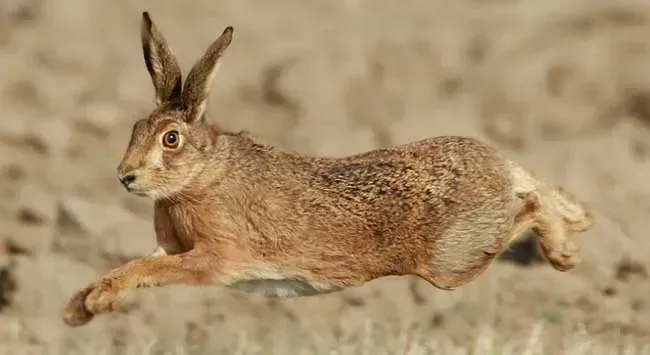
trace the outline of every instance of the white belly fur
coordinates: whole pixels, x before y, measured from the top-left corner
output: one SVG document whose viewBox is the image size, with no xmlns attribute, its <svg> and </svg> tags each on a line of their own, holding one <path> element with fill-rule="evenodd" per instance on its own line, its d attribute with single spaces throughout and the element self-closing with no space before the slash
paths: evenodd
<svg viewBox="0 0 650 355">
<path fill-rule="evenodd" d="M 341 287 L 326 284 L 319 282 L 315 282 L 305 281 L 279 274 L 267 272 L 254 272 L 251 279 L 236 282 L 227 286 L 230 288 L 251 293 L 257 293 L 265 296 L 286 298 L 291 297 L 309 296 L 314 295 L 338 291 L 342 289 Z"/>
</svg>

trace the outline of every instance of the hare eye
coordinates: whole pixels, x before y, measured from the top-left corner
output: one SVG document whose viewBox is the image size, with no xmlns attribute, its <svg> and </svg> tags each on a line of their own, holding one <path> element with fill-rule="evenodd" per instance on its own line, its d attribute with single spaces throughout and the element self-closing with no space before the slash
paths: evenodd
<svg viewBox="0 0 650 355">
<path fill-rule="evenodd" d="M 177 131 L 173 130 L 168 132 L 164 134 L 163 139 L 163 145 L 168 148 L 175 148 L 178 146 L 179 142 L 179 134 Z"/>
</svg>

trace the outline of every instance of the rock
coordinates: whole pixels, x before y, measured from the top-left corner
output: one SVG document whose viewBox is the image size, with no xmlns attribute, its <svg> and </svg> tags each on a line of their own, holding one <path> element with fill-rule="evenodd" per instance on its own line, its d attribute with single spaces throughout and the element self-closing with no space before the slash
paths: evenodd
<svg viewBox="0 0 650 355">
<path fill-rule="evenodd" d="M 616 266 L 615 278 L 620 281 L 644 280 L 650 277 L 650 275 L 645 264 L 639 261 L 632 260 L 628 258 L 622 258 L 620 262 Z"/>
<path fill-rule="evenodd" d="M 120 122 L 121 113 L 119 109 L 113 105 L 107 103 L 97 102 L 91 102 L 85 105 L 79 117 L 75 122 L 78 128 L 95 136 L 101 138 L 103 138 L 107 136 L 112 128 Z"/>
<path fill-rule="evenodd" d="M 18 201 L 19 205 L 17 218 L 23 223 L 27 225 L 40 226 L 46 225 L 54 222 L 56 215 L 56 198 L 38 186 L 29 184 L 22 186 L 18 195 Z"/>
<path fill-rule="evenodd" d="M 70 223 L 78 226 L 86 232 L 93 234 L 99 234 L 105 231 L 112 226 L 117 224 L 131 222 L 138 219 L 136 216 L 118 206 L 110 205 L 102 205 L 79 198 L 75 197 L 68 197 L 61 200 L 58 207 L 59 219 L 63 218 Z"/>
<path fill-rule="evenodd" d="M 647 249 L 642 248 L 638 243 L 626 233 L 624 229 L 615 222 L 602 213 L 594 212 L 595 223 L 592 229 L 579 236 L 579 243 L 581 247 L 580 254 L 583 260 L 575 269 L 589 279 L 599 284 L 606 285 L 615 277 L 620 264 L 622 260 L 632 263 L 644 262 L 648 259 L 645 254 Z"/>
<path fill-rule="evenodd" d="M 72 133 L 68 125 L 60 120 L 50 117 L 52 118 L 38 125 L 38 128 L 28 134 L 28 139 L 34 144 L 40 147 L 44 147 L 42 149 L 49 157 L 59 157 L 63 155 L 70 143 Z"/>
<path fill-rule="evenodd" d="M 47 155 L 51 157 L 58 157 L 64 152 L 68 145 L 72 135 L 68 126 L 63 122 L 54 118 L 39 123 L 35 125 L 32 123 L 26 123 L 26 120 L 13 117 L 7 120 L 7 126 L 0 128 L 0 139 L 9 145 L 27 148 L 41 155 Z"/>
<path fill-rule="evenodd" d="M 141 219 L 137 219 L 133 221 L 113 226 L 97 237 L 102 241 L 103 251 L 110 255 L 117 255 L 129 259 L 143 256 L 152 252 L 155 247 L 153 226 L 153 222 L 148 222 Z"/>
<path fill-rule="evenodd" d="M 3 121 L 3 123 L 0 128 L 0 140 L 11 145 L 15 145 L 19 143 L 26 135 L 28 131 L 27 124 L 26 120 L 22 119 L 17 116 L 7 116 Z"/>
<path fill-rule="evenodd" d="M 6 179 L 11 182 L 16 182 L 25 179 L 25 172 L 21 166 L 17 164 L 13 163 L 2 167 L 1 172 L 2 177 Z"/>
<path fill-rule="evenodd" d="M 0 241 L 0 313 L 2 309 L 10 304 L 13 294 L 16 288 L 16 284 L 14 279 L 13 270 L 14 272 L 13 265 L 11 261 L 8 249 L 2 241 Z"/>
<path fill-rule="evenodd" d="M 52 254 L 46 254 L 33 257 L 19 255 L 15 256 L 16 260 L 14 276 L 18 287 L 11 307 L 18 309 L 23 315 L 59 314 L 66 303 L 68 298 L 77 290 L 85 286 L 100 276 L 95 270 L 89 266 L 62 255 Z"/>
<path fill-rule="evenodd" d="M 78 198 L 70 197 L 59 202 L 59 214 L 57 220 L 57 231 L 54 246 L 56 250 L 66 253 L 79 261 L 88 262 L 99 268 L 104 268 L 106 259 L 128 259 L 148 254 L 155 248 L 154 233 L 152 223 L 142 219 L 122 208 L 115 205 L 102 205 Z"/>
<path fill-rule="evenodd" d="M 51 194 L 41 188 L 37 185 L 29 184 L 21 186 L 17 196 L 17 206 L 14 217 L 16 223 L 12 223 L 5 226 L 8 237 L 8 242 L 17 249 L 22 250 L 30 254 L 48 252 L 51 247 L 54 230 L 54 223 L 56 215 L 56 198 Z"/>
<path fill-rule="evenodd" d="M 0 3 L 0 14 L 6 16 L 15 20 L 32 20 L 39 14 L 42 7 L 42 0 L 5 0 Z"/>
</svg>

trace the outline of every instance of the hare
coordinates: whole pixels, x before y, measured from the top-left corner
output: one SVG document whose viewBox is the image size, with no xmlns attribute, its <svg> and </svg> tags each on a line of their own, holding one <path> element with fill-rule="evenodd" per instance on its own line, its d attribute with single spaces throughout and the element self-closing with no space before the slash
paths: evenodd
<svg viewBox="0 0 650 355">
<path fill-rule="evenodd" d="M 147 12 L 142 12 L 141 37 L 145 63 L 155 89 L 155 108 L 149 116 L 134 123 L 131 139 L 118 169 L 118 178 L 128 192 L 154 199 L 154 227 L 158 247 L 149 255 L 112 270 L 70 298 L 63 317 L 68 326 L 86 325 L 94 316 L 118 310 L 126 293 L 140 287 L 173 285 L 220 285 L 273 297 L 298 297 L 334 292 L 386 276 L 417 275 L 439 289 L 450 290 L 465 285 L 483 273 L 515 237 L 530 229 L 537 233 L 544 256 L 556 270 L 569 271 L 580 261 L 574 235 L 593 226 L 593 217 L 584 204 L 559 187 L 547 186 L 530 172 L 485 143 L 469 137 L 441 136 L 345 157 L 314 157 L 275 147 L 246 132 L 226 132 L 206 122 L 206 101 L 221 58 L 232 39 L 233 27 L 228 26 L 190 70 L 183 85 L 179 63 Z"/>
</svg>

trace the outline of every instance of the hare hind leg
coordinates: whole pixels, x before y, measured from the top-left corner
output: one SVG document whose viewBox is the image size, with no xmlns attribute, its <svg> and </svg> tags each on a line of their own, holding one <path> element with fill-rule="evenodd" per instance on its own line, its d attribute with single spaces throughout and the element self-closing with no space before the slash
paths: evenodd
<svg viewBox="0 0 650 355">
<path fill-rule="evenodd" d="M 451 290 L 469 283 L 485 272 L 499 255 L 506 250 L 514 239 L 532 226 L 533 220 L 529 214 L 522 211 L 523 201 L 516 201 L 515 206 L 506 206 L 502 209 L 495 209 L 491 206 L 476 212 L 470 217 L 463 220 L 447 230 L 440 238 L 432 242 L 427 262 L 422 264 L 417 274 L 437 288 Z M 513 211 L 509 218 L 503 211 Z"/>
<path fill-rule="evenodd" d="M 580 261 L 578 254 L 579 248 L 573 239 L 575 233 L 584 232 L 591 228 L 594 223 L 593 216 L 584 204 L 580 202 L 572 195 L 559 186 L 549 188 L 534 177 L 531 172 L 516 164 L 511 162 L 511 167 L 514 179 L 514 190 L 520 200 L 525 201 L 525 211 L 527 223 L 531 223 L 530 227 L 538 236 L 542 251 L 545 257 L 554 268 L 560 271 L 568 271 L 577 265 Z"/>
<path fill-rule="evenodd" d="M 578 223 L 588 223 L 581 221 L 577 221 L 575 225 L 566 225 L 563 217 L 555 212 L 556 211 L 546 204 L 537 191 L 530 191 L 532 192 L 521 193 L 520 197 L 525 203 L 525 207 L 522 213 L 518 218 L 518 222 L 513 230 L 513 239 L 519 235 L 531 229 L 536 233 L 543 255 L 554 268 L 560 271 L 568 271 L 577 265 L 580 261 L 578 253 L 579 249 L 572 239 L 570 232 L 573 228 L 583 228 L 583 225 L 578 225 Z"/>
<path fill-rule="evenodd" d="M 418 275 L 440 289 L 451 290 L 469 283 L 485 272 L 498 256 L 506 250 L 514 239 L 531 229 L 538 235 L 540 246 L 545 257 L 554 268 L 560 271 L 568 271 L 580 262 L 577 245 L 572 241 L 569 231 L 572 227 L 565 225 L 563 217 L 555 212 L 553 208 L 544 204 L 537 191 L 519 193 L 517 212 L 509 223 L 494 224 L 499 218 L 494 212 L 482 211 L 476 214 L 479 218 L 470 218 L 447 231 L 441 238 L 433 243 L 433 251 L 424 267 L 419 270 Z"/>
</svg>

